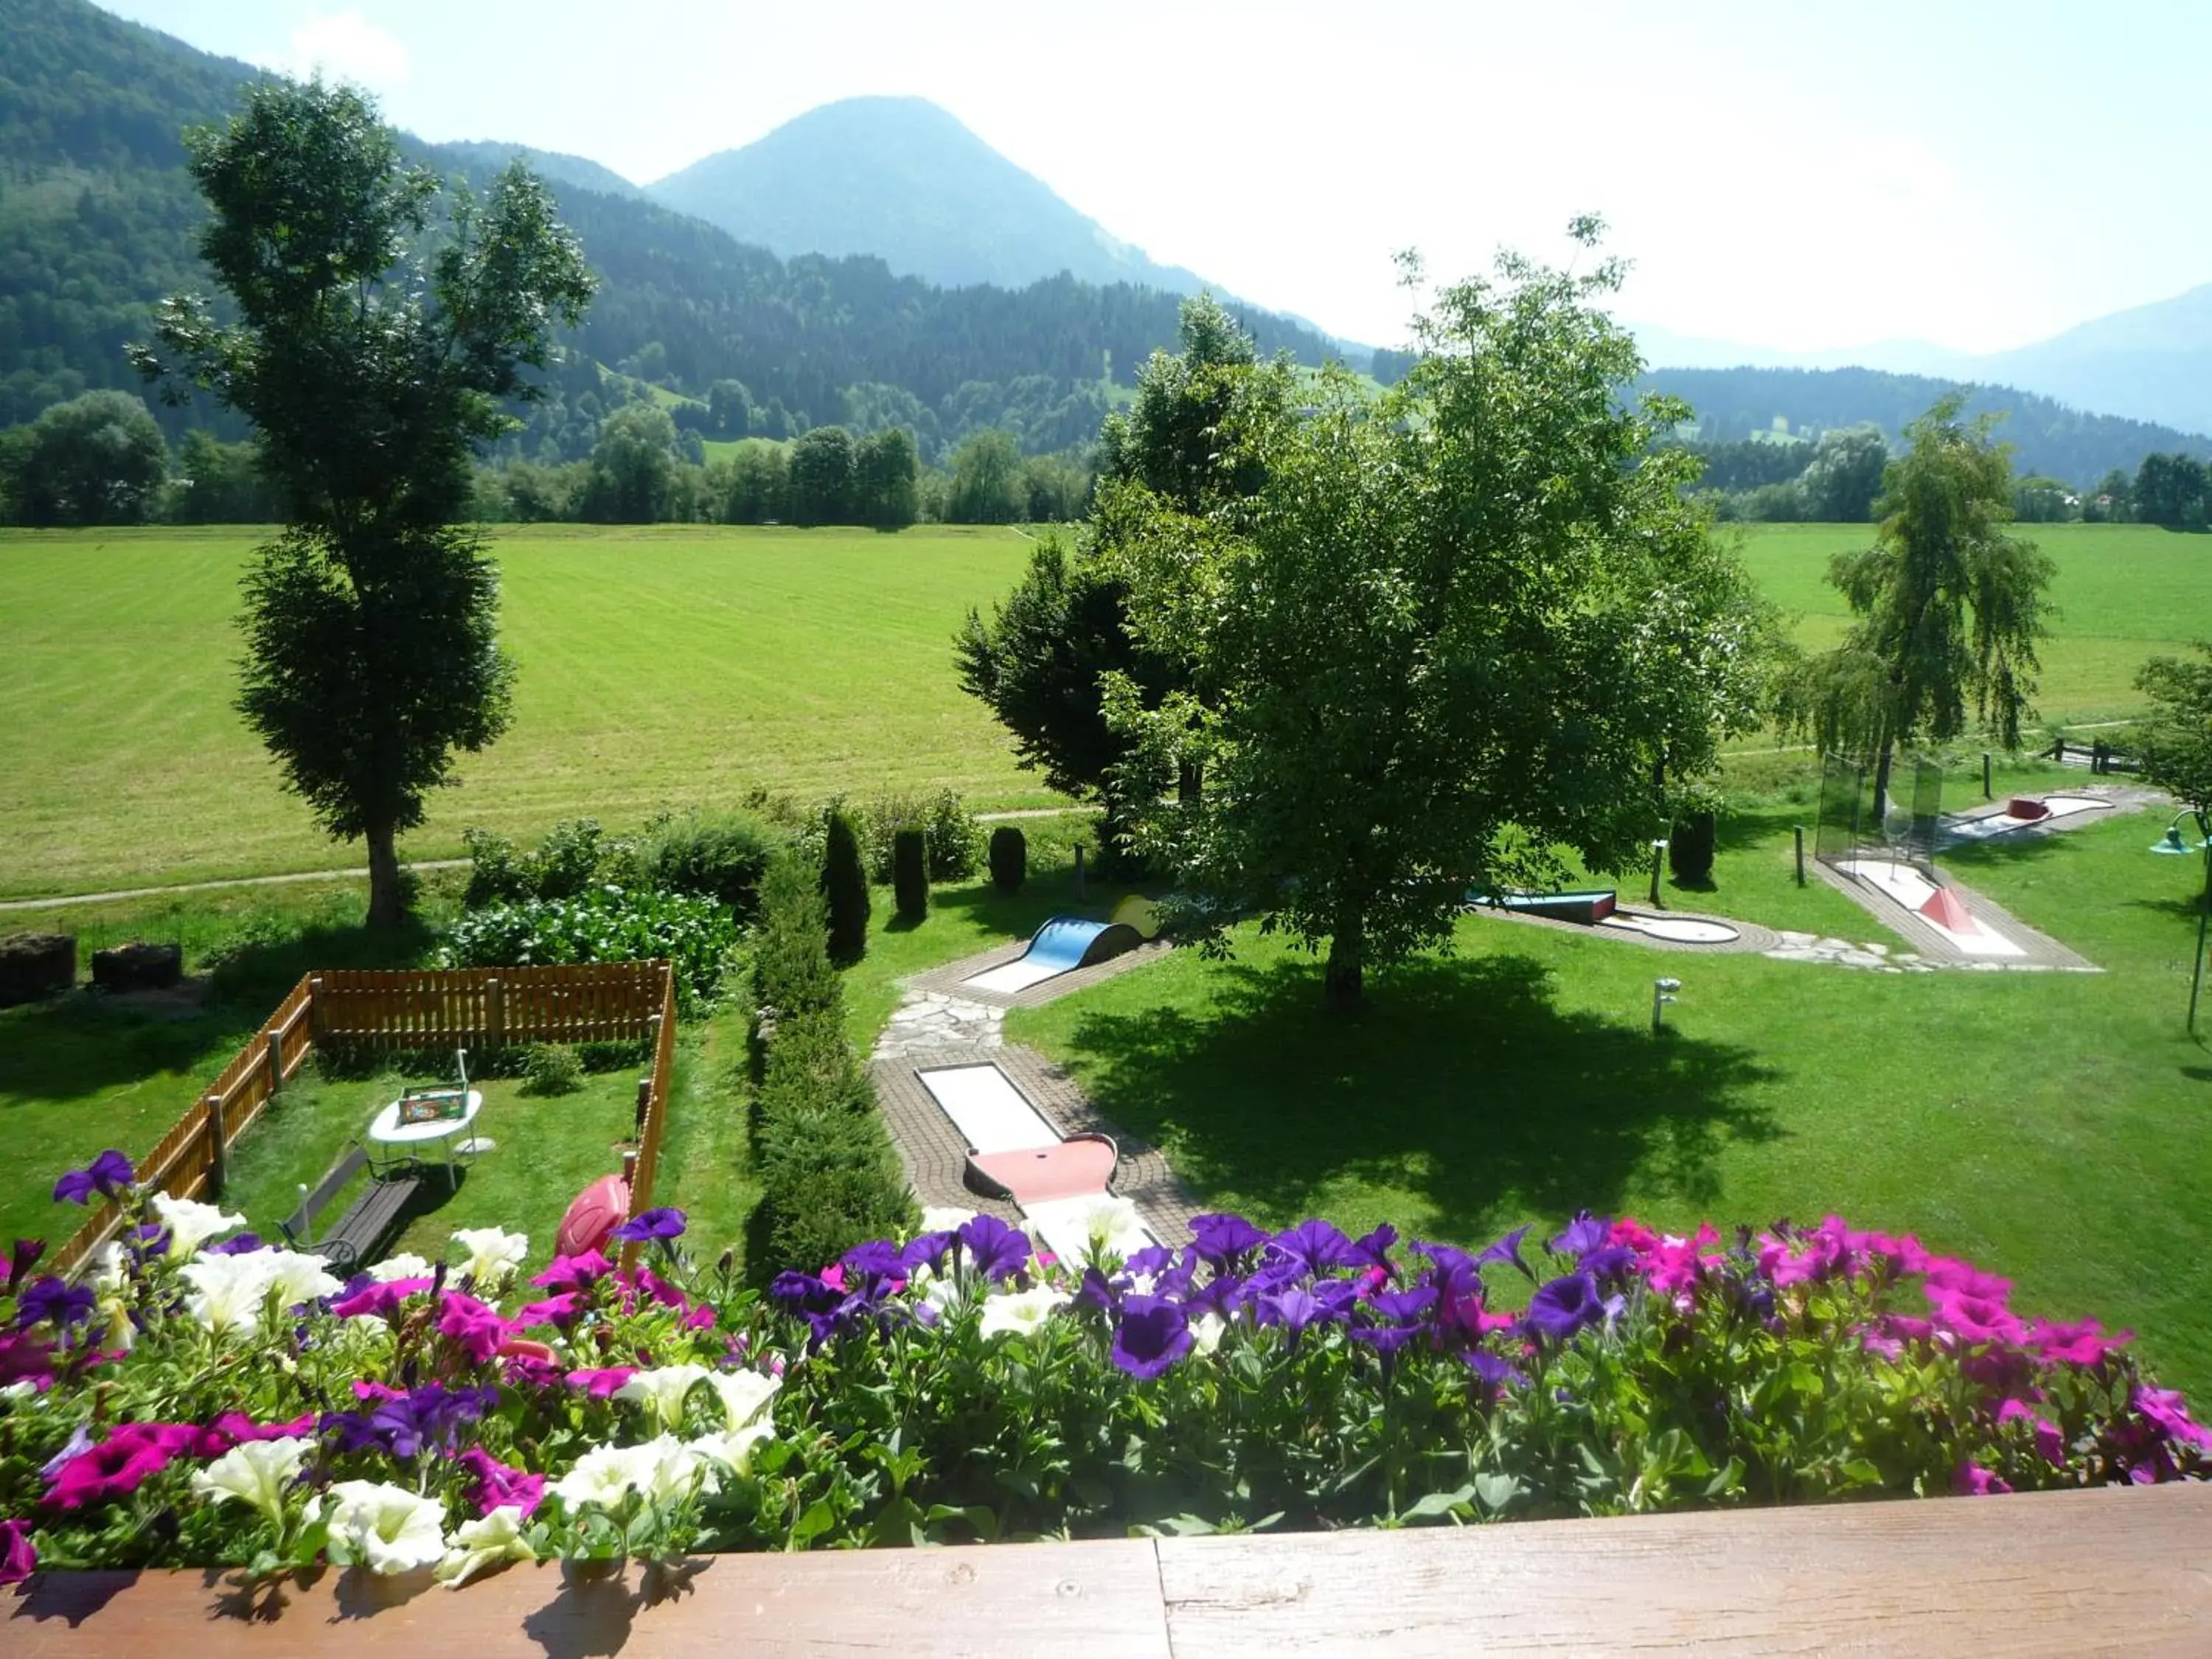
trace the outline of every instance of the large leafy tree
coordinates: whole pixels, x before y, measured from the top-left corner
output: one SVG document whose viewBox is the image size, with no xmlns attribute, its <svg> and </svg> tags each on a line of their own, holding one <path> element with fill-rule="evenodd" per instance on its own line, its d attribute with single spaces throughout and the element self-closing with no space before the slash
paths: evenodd
<svg viewBox="0 0 2212 1659">
<path fill-rule="evenodd" d="M 2031 706 L 2039 665 L 2036 646 L 2048 627 L 2047 589 L 2055 567 L 2033 544 L 2008 533 L 2013 492 L 2008 455 L 1992 438 L 1989 417 L 1963 421 L 1961 395 L 1940 401 L 1905 429 L 1910 448 L 1885 471 L 1875 546 L 1834 557 L 1829 575 L 1856 617 L 1842 644 L 1816 665 L 1814 712 L 1821 744 L 1876 757 L 1875 811 L 1886 811 L 1892 759 L 1899 744 L 1948 742 L 1968 730 L 1968 710 L 2007 747 L 2016 747 Z"/>
<path fill-rule="evenodd" d="M 555 322 L 576 323 L 593 287 L 577 242 L 559 222 L 546 188 L 520 163 L 505 171 L 481 200 L 406 165 L 370 101 L 351 88 L 271 81 L 252 86 L 228 124 L 188 135 L 191 173 L 211 211 L 200 252 L 235 307 L 235 322 L 220 322 L 204 298 L 179 295 L 157 308 L 154 344 L 133 350 L 140 370 L 181 397 L 195 386 L 250 417 L 287 526 L 247 575 L 240 708 L 331 835 L 368 842 L 372 925 L 396 923 L 404 908 L 395 837 L 422 821 L 427 792 L 451 781 L 454 757 L 494 741 L 507 724 L 511 665 L 496 647 L 497 572 L 475 535 L 459 523 L 469 508 L 473 447 L 511 427 L 505 406 L 536 395 L 526 369 L 545 365 Z"/>
<path fill-rule="evenodd" d="M 1696 463 L 1675 451 L 1645 458 L 1653 437 L 1687 415 L 1670 399 L 1630 407 L 1620 394 L 1639 368 L 1633 343 L 1601 309 L 1623 276 L 1616 261 L 1577 276 L 1505 256 L 1498 278 L 1448 288 L 1419 331 L 1423 355 L 1379 401 L 1341 375 L 1314 391 L 1309 409 L 1247 404 L 1232 422 L 1223 452 L 1253 479 L 1254 494 L 1217 497 L 1194 513 L 1134 480 L 1109 487 L 1103 508 L 1123 527 L 1115 544 L 1137 635 L 1211 695 L 1176 694 L 1152 710 L 1125 680 L 1109 687 L 1109 720 L 1136 744 L 1124 771 L 1157 782 L 1195 757 L 1211 773 L 1201 796 L 1151 805 L 1139 825 L 1146 845 L 1173 865 L 1194 925 L 1218 948 L 1240 911 L 1327 953 L 1326 997 L 1334 1008 L 1359 1004 L 1366 969 L 1447 941 L 1469 890 L 1559 877 L 1563 846 L 1602 870 L 1639 865 L 1673 817 L 1674 782 L 1710 769 L 1719 731 L 1754 719 L 1766 617 L 1740 566 L 1715 544 L 1702 511 L 1680 493 Z"/>
<path fill-rule="evenodd" d="M 160 429 L 142 399 L 118 391 L 92 392 L 45 410 L 27 428 L 9 435 L 0 452 L 0 489 L 11 501 L 13 514 L 22 523 L 36 526 L 99 526 L 143 522 L 149 514 L 167 474 L 168 454 Z"/>
<path fill-rule="evenodd" d="M 1034 552 L 1024 581 L 988 620 L 973 609 L 955 643 L 963 687 L 988 705 L 1015 737 L 1022 765 L 1040 769 L 1054 789 L 1101 801 L 1107 816 L 1101 851 L 1112 869 L 1122 857 L 1131 802 L 1116 769 L 1128 756 L 1129 739 L 1107 726 L 1102 680 L 1109 672 L 1127 676 L 1151 707 L 1171 691 L 1194 690 L 1183 670 L 1131 637 L 1126 584 L 1104 551 L 1121 530 L 1115 516 L 1103 514 L 1070 545 L 1051 537 Z M 1231 442 L 1233 429 L 1284 412 L 1293 402 L 1294 386 L 1287 367 L 1260 362 L 1253 342 L 1210 295 L 1185 301 L 1181 313 L 1181 352 L 1154 354 L 1139 372 L 1138 392 L 1127 414 L 1109 417 L 1101 438 L 1101 481 L 1182 514 L 1198 514 L 1245 496 L 1258 483 L 1257 462 Z M 1170 776 L 1194 794 L 1200 775 L 1194 763 Z"/>
<path fill-rule="evenodd" d="M 2148 696 L 2154 712 L 2136 730 L 2146 780 L 2198 813 L 2212 817 L 2212 642 L 2197 641 L 2195 659 L 2164 656 L 2149 659 L 2136 678 L 2136 686 Z"/>
</svg>

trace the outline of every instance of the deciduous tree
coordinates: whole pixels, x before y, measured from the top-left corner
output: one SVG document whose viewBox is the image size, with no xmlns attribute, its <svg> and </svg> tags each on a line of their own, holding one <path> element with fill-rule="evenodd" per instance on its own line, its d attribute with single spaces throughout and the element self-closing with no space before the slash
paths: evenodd
<svg viewBox="0 0 2212 1659">
<path fill-rule="evenodd" d="M 101 390 L 49 407 L 0 451 L 0 491 L 9 499 L 17 521 L 33 526 L 94 526 L 141 523 L 149 516 L 167 473 L 167 450 L 157 425 L 141 398 Z"/>
<path fill-rule="evenodd" d="M 235 307 L 236 322 L 219 322 L 205 299 L 179 295 L 157 308 L 154 345 L 133 352 L 143 374 L 205 390 L 256 423 L 263 466 L 289 520 L 248 575 L 240 708 L 331 836 L 368 842 L 372 924 L 396 923 L 404 905 L 395 838 L 422 821 L 427 792 L 451 781 L 453 757 L 495 740 L 507 723 L 511 666 L 496 647 L 497 572 L 474 534 L 457 523 L 471 504 L 472 448 L 510 428 L 503 405 L 536 395 L 526 368 L 544 367 L 555 323 L 578 321 L 593 286 L 576 240 L 560 224 L 545 186 L 518 162 L 480 200 L 403 163 L 396 140 L 365 96 L 349 88 L 271 81 L 253 85 L 228 125 L 190 135 L 191 171 L 211 211 L 200 252 Z"/>
<path fill-rule="evenodd" d="M 1968 711 L 2006 747 L 2017 747 L 2035 689 L 2038 642 L 2047 631 L 2047 589 L 2055 567 L 2033 544 L 2006 532 L 2012 517 L 2012 473 L 2006 452 L 1992 438 L 1990 419 L 1961 420 L 1962 398 L 1954 393 L 1906 428 L 1910 448 L 1887 470 L 1875 546 L 1832 559 L 1830 578 L 1856 617 L 1841 645 L 1816 665 L 1815 725 L 1821 744 L 1876 756 L 1875 806 L 1886 812 L 1891 760 L 1899 744 L 1949 741 L 1967 730 Z"/>
<path fill-rule="evenodd" d="M 1765 618 L 1740 566 L 1715 544 L 1701 509 L 1680 494 L 1695 465 L 1676 452 L 1644 459 L 1655 434 L 1687 415 L 1671 399 L 1627 407 L 1620 394 L 1639 369 L 1633 343 L 1601 309 L 1623 274 L 1613 260 L 1578 276 L 1505 257 L 1497 280 L 1448 288 L 1419 333 L 1425 354 L 1380 400 L 1343 375 L 1310 391 L 1306 410 L 1247 405 L 1220 435 L 1225 459 L 1255 481 L 1252 495 L 1223 495 L 1194 514 L 1133 479 L 1103 487 L 1137 636 L 1212 695 L 1175 694 L 1153 710 L 1125 678 L 1109 684 L 1109 720 L 1136 745 L 1122 770 L 1156 785 L 1194 757 L 1206 763 L 1210 787 L 1195 799 L 1157 799 L 1139 820 L 1145 844 L 1171 864 L 1199 936 L 1217 946 L 1240 911 L 1327 954 L 1326 1000 L 1340 1010 L 1361 1002 L 1366 969 L 1447 941 L 1469 890 L 1558 878 L 1563 845 L 1599 870 L 1640 866 L 1673 817 L 1672 782 L 1710 769 L 1718 732 L 1753 718 Z"/>
</svg>

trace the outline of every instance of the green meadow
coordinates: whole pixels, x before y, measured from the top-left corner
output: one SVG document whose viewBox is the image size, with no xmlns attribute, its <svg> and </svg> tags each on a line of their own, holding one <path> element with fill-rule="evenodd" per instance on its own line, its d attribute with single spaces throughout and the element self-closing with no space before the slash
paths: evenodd
<svg viewBox="0 0 2212 1659">
<path fill-rule="evenodd" d="M 983 808 L 1051 804 L 1037 779 L 1015 767 L 1005 734 L 954 683 L 949 641 L 966 609 L 1002 595 L 1019 576 L 1030 542 L 1013 529 L 923 526 L 896 533 L 786 528 L 551 526 L 500 532 L 492 543 L 505 582 L 504 639 L 520 669 L 513 726 L 496 746 L 460 765 L 461 787 L 441 793 L 403 851 L 415 860 L 456 856 L 470 824 L 527 835 L 575 814 L 629 826 L 661 808 L 738 800 L 754 787 L 806 797 L 950 786 Z M 343 866 L 358 855 L 322 837 L 233 710 L 238 578 L 257 532 L 169 529 L 0 534 L 0 896 L 28 896 Z M 2144 657 L 2212 633 L 2212 540 L 2144 527 L 2069 526 L 2033 532 L 2059 562 L 2057 632 L 2046 651 L 2042 712 L 2062 725 L 2123 718 L 2138 706 L 2131 678 Z M 1832 641 L 1844 617 L 1823 577 L 1829 556 L 1869 533 L 1856 526 L 1771 526 L 1742 532 L 1747 563 L 1814 647 Z"/>
</svg>

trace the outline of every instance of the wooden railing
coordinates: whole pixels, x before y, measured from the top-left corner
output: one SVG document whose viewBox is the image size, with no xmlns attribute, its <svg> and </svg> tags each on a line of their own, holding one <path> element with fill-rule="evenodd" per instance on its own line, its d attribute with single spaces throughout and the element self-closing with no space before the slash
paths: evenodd
<svg viewBox="0 0 2212 1659">
<path fill-rule="evenodd" d="M 613 1654 L 790 1656 L 830 1652 L 1026 1659 L 1242 1659 L 1249 1655 L 1378 1656 L 1662 1653 L 1720 1656 L 1844 1652 L 1930 1656 L 2203 1654 L 2212 1643 L 2212 1485 L 2189 1485 L 1419 1529 L 718 1556 L 596 1576 L 553 1566 L 517 1567 L 451 1593 L 427 1587 L 427 1571 L 395 1583 L 325 1570 L 248 1595 L 228 1576 L 194 1571 L 59 1573 L 34 1579 L 14 1604 L 0 1591 L 0 1649 L 15 1659 L 90 1659 L 164 1651 L 189 1632 L 228 1659 L 495 1659 Z"/>
<path fill-rule="evenodd" d="M 654 1054 L 634 1189 L 634 1209 L 648 1204 L 665 1120 L 675 1031 L 673 980 L 667 962 L 439 970 L 331 970 L 304 976 L 150 1152 L 136 1163 L 137 1182 L 184 1198 L 210 1199 L 222 1194 L 231 1150 L 320 1043 L 403 1049 L 505 1046 L 522 1042 L 653 1042 Z M 115 1234 L 123 1219 L 121 1207 L 111 1202 L 96 1210 L 57 1253 L 59 1270 L 74 1270 Z"/>
<path fill-rule="evenodd" d="M 657 1017 L 653 1062 L 637 1125 L 638 1154 L 630 1181 L 629 1215 L 633 1218 L 653 1206 L 657 1166 L 665 1127 L 673 1073 L 677 1023 L 673 972 L 663 975 L 663 1005 Z M 641 1247 L 632 1243 L 623 1251 L 623 1266 L 635 1267 Z"/>
</svg>

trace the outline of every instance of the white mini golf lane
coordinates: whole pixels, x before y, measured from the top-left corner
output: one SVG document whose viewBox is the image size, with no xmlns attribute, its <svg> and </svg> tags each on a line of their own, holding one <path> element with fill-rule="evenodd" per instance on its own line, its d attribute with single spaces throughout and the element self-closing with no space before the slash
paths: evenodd
<svg viewBox="0 0 2212 1659">
<path fill-rule="evenodd" d="M 1837 867 L 1885 893 L 1913 913 L 1919 921 L 1944 937 L 1963 955 L 1990 957 L 2024 957 L 2027 950 L 2000 933 L 1986 921 L 1976 917 L 1974 932 L 1965 932 L 1947 927 L 1924 913 L 1922 908 L 1937 890 L 1934 884 L 1911 866 L 1887 860 L 1850 860 L 1842 861 Z"/>
<path fill-rule="evenodd" d="M 1003 995 L 1012 995 L 1069 970 L 1065 964 L 1024 957 L 963 980 L 960 983 Z"/>
<path fill-rule="evenodd" d="M 2002 812 L 1950 821 L 1945 827 L 1945 834 L 1958 840 L 1981 840 L 2092 811 L 2112 808 L 2113 802 L 2100 798 L 2056 794 L 2041 798 L 2049 812 L 2045 817 L 2028 820 Z"/>
</svg>

